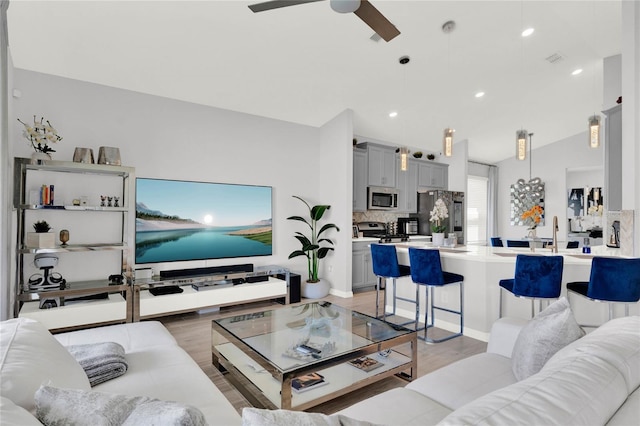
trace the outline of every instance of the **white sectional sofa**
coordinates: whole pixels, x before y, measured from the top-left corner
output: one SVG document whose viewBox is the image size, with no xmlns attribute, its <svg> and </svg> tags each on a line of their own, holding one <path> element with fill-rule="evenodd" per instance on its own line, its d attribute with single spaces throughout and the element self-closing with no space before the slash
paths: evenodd
<svg viewBox="0 0 640 426">
<path fill-rule="evenodd" d="M 538 371 L 520 381 L 516 378 L 523 370 L 514 367 L 516 348 L 533 354 L 552 346 L 555 334 L 549 338 L 530 331 L 535 323 L 505 318 L 494 323 L 486 352 L 464 359 L 419 378 L 406 386 L 388 391 L 358 403 L 332 416 L 294 412 L 248 409 L 243 420 L 222 394 L 161 324 L 156 322 L 132 323 L 52 335 L 39 323 L 26 319 L 9 320 L 0 324 L 0 417 L 2 425 L 21 425 L 40 424 L 32 414 L 35 408 L 34 395 L 41 385 L 133 396 L 146 396 L 166 401 L 175 401 L 198 408 L 209 425 L 273 425 L 305 423 L 309 425 L 332 424 L 342 420 L 345 424 L 428 425 L 522 424 L 539 425 L 640 425 L 640 316 L 613 320 L 556 352 Z M 63 345 L 116 341 L 125 348 L 129 369 L 124 375 L 91 388 L 84 371 Z M 100 424 L 95 417 L 85 424 Z M 526 334 L 535 340 L 522 339 Z"/>
<path fill-rule="evenodd" d="M 533 425 L 640 425 L 640 316 L 612 320 L 592 332 L 561 349 L 546 362 L 539 372 L 519 381 L 514 376 L 511 355 L 519 334 L 526 321 L 503 318 L 494 324 L 486 352 L 459 361 L 421 377 L 404 387 L 390 390 L 356 404 L 338 413 L 348 417 L 377 424 L 400 425 L 475 425 L 479 424 L 508 425 L 526 424 Z M 548 343 L 540 342 L 537 349 Z"/>
<path fill-rule="evenodd" d="M 34 395 L 41 385 L 131 396 L 145 396 L 165 401 L 174 401 L 194 407 L 201 411 L 206 422 L 211 425 L 241 425 L 241 417 L 220 391 L 195 362 L 177 343 L 163 325 L 157 322 L 144 322 L 123 324 L 52 335 L 39 323 L 33 320 L 21 318 L 0 322 L 1 343 L 0 348 L 0 417 L 2 425 L 19 424 L 40 424 L 32 415 L 35 411 Z M 86 373 L 63 346 L 89 343 L 116 342 L 124 347 L 128 368 L 124 375 L 90 388 Z M 103 424 L 96 418 L 88 418 L 86 424 Z"/>
</svg>

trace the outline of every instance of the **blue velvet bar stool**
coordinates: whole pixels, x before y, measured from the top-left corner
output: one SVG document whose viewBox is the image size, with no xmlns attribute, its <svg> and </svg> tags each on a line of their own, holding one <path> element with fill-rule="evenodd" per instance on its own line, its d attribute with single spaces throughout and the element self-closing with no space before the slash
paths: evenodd
<svg viewBox="0 0 640 426">
<path fill-rule="evenodd" d="M 507 240 L 507 247 L 530 248 L 529 247 L 529 241 L 523 240 Z"/>
<path fill-rule="evenodd" d="M 386 285 L 383 285 L 383 280 L 392 279 L 393 287 L 393 310 L 388 315 L 396 315 L 396 301 L 400 300 L 416 304 L 415 300 L 396 296 L 396 279 L 401 277 L 410 275 L 410 267 L 398 264 L 396 248 L 393 244 L 370 244 L 372 258 L 373 272 L 377 276 L 376 293 L 376 317 L 380 319 L 379 310 L 379 293 L 380 289 L 384 289 L 383 310 L 382 319 L 385 320 L 387 315 L 386 308 Z M 410 321 L 399 325 L 407 325 Z"/>
<path fill-rule="evenodd" d="M 501 238 L 499 237 L 491 237 L 490 242 L 491 240 L 491 246 L 494 247 L 502 247 L 504 246 Z"/>
<path fill-rule="evenodd" d="M 516 257 L 515 272 L 515 277 L 511 279 L 504 279 L 499 281 L 500 290 L 499 309 L 499 317 L 502 317 L 503 303 L 503 291 L 507 291 L 518 297 L 531 299 L 531 317 L 535 315 L 534 306 L 535 299 L 555 299 L 559 298 L 561 292 L 563 268 L 563 256 L 524 255 L 520 254 Z"/>
<path fill-rule="evenodd" d="M 592 260 L 590 278 L 589 282 L 575 282 L 567 283 L 567 291 L 576 293 L 597 302 L 608 302 L 609 314 L 609 319 L 613 319 L 613 303 L 625 303 L 625 316 L 629 316 L 629 303 L 637 303 L 640 299 L 640 258 L 622 258 L 600 257 L 595 256 Z M 585 327 L 597 327 L 600 325 L 581 325 Z"/>
<path fill-rule="evenodd" d="M 463 335 L 464 316 L 463 312 L 464 302 L 464 290 L 463 286 L 464 276 L 457 274 L 443 271 L 441 265 L 440 252 L 436 249 L 421 249 L 410 247 L 409 252 L 412 280 L 419 286 L 425 286 L 425 295 L 424 338 L 418 337 L 430 343 L 437 343 L 451 339 Z M 434 326 L 434 310 L 440 310 L 455 314 L 460 317 L 460 330 L 459 332 L 440 339 L 431 339 L 427 337 L 428 329 Z M 434 297 L 434 288 L 459 283 L 460 297 L 460 310 L 458 311 L 435 305 Z M 415 327 L 418 331 L 420 314 L 419 304 L 416 307 Z M 430 310 L 431 321 L 428 323 L 428 314 Z M 429 306 L 429 298 L 431 298 L 431 303 Z"/>
</svg>

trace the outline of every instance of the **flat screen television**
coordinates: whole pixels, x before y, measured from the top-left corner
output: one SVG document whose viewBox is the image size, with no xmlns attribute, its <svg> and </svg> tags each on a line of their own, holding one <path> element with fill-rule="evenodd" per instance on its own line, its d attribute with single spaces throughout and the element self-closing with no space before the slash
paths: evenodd
<svg viewBox="0 0 640 426">
<path fill-rule="evenodd" d="M 258 186 L 144 178 L 136 178 L 135 264 L 262 256 L 272 255 L 272 188 L 268 186 Z"/>
</svg>

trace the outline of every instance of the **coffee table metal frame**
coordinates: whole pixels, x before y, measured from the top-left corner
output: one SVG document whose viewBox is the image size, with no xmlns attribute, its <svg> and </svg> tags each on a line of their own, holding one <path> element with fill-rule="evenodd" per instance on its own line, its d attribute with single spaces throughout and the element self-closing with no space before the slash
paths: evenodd
<svg viewBox="0 0 640 426">
<path fill-rule="evenodd" d="M 324 356 L 320 359 L 299 362 L 289 368 L 283 368 L 273 361 L 264 356 L 243 338 L 237 335 L 240 327 L 265 330 L 274 310 L 301 308 L 305 305 L 288 306 L 245 316 L 228 317 L 212 321 L 212 363 L 254 406 L 273 409 L 286 409 L 303 410 L 317 405 L 394 375 L 410 382 L 417 376 L 417 335 L 415 331 L 388 323 L 367 315 L 332 305 L 327 302 L 313 302 L 309 305 L 321 303 L 327 304 L 344 315 L 350 315 L 351 331 L 346 331 L 364 342 L 346 350 Z M 339 375 L 341 380 L 350 375 L 354 378 L 338 388 L 334 386 L 323 386 L 298 394 L 292 392 L 291 381 L 295 378 L 313 372 L 321 372 L 331 385 L 332 375 Z M 394 360 L 387 365 L 366 373 L 346 364 L 351 359 L 379 353 L 391 349 L 389 358 L 377 358 L 384 360 Z M 373 326 L 388 331 L 386 338 L 376 339 L 366 335 L 368 327 Z M 398 346 L 409 344 L 409 355 L 398 352 Z M 257 332 L 260 338 L 266 338 L 274 332 Z M 279 392 L 280 398 L 274 397 Z M 353 374 L 350 369 L 358 372 Z M 271 392 L 271 398 L 266 394 Z"/>
</svg>

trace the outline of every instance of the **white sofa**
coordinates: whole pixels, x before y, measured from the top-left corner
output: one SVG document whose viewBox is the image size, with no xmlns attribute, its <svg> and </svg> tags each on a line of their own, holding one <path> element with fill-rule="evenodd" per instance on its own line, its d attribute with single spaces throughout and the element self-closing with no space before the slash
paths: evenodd
<svg viewBox="0 0 640 426">
<path fill-rule="evenodd" d="M 32 415 L 35 411 L 34 393 L 43 385 L 132 396 L 146 396 L 166 401 L 174 401 L 196 407 L 202 412 L 207 423 L 225 425 L 241 424 L 241 417 L 220 391 L 195 362 L 177 343 L 163 325 L 157 322 L 144 322 L 123 324 L 51 335 L 39 322 L 22 318 L 0 322 L 1 343 L 0 348 L 0 417 L 2 425 L 17 424 L 40 424 Z M 91 388 L 83 369 L 63 346 L 115 341 L 124 347 L 128 368 L 126 374 Z M 86 424 L 100 424 L 95 418 Z"/>
<path fill-rule="evenodd" d="M 513 372 L 511 355 L 518 336 L 526 321 L 503 318 L 494 324 L 486 352 L 462 360 L 423 376 L 404 387 L 390 390 L 358 403 L 337 413 L 348 417 L 377 424 L 400 425 L 468 425 L 483 424 L 506 425 L 526 424 L 537 425 L 640 425 L 640 316 L 614 319 L 561 349 L 547 361 L 539 372 L 518 382 Z"/>
</svg>

